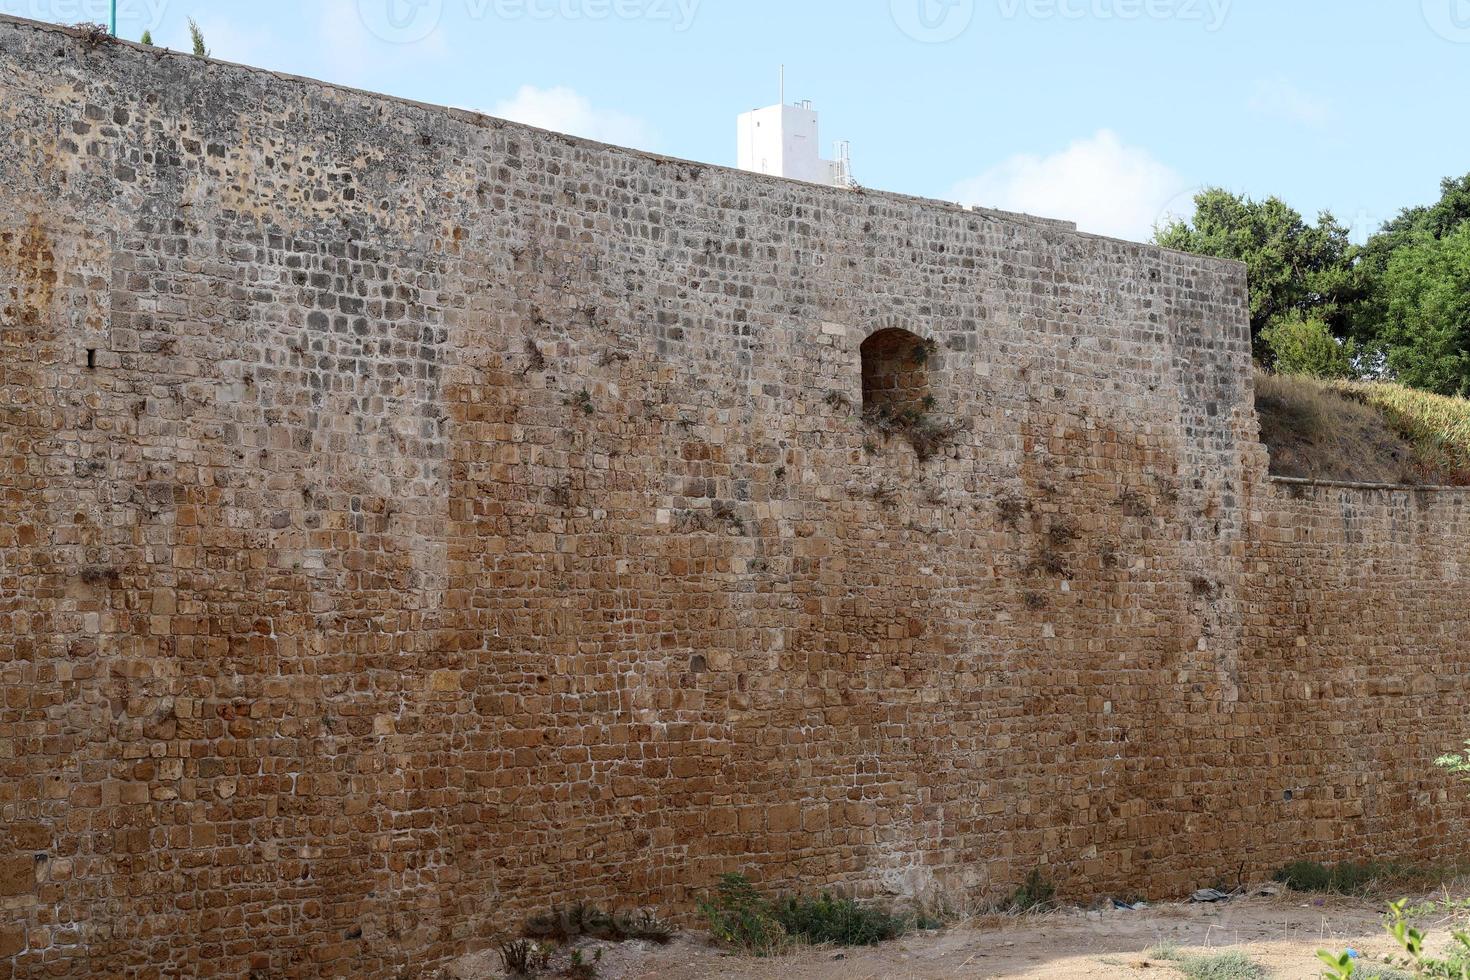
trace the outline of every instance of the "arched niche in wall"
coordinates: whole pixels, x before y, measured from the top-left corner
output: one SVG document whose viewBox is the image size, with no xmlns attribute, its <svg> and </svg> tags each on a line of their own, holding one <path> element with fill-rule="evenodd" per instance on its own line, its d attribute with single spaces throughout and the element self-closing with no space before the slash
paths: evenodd
<svg viewBox="0 0 1470 980">
<path fill-rule="evenodd" d="M 863 408 L 864 414 L 893 417 L 916 417 L 922 415 L 932 403 L 929 381 L 929 361 L 936 348 L 933 342 L 902 328 L 891 327 L 878 330 L 863 342 L 860 349 L 861 359 Z"/>
</svg>

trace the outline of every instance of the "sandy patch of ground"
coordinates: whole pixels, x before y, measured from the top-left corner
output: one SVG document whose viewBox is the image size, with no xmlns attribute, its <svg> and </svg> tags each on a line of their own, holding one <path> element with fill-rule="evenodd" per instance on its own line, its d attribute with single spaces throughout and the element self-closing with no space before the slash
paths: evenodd
<svg viewBox="0 0 1470 980">
<path fill-rule="evenodd" d="M 1186 954 L 1241 948 L 1279 980 L 1316 980 L 1322 973 L 1316 950 L 1355 948 L 1371 963 L 1397 950 L 1383 929 L 1384 901 L 1289 894 L 1271 897 L 1245 898 L 1213 905 L 1169 904 L 1138 911 L 1087 912 L 1072 910 L 1034 917 L 977 921 L 934 932 L 921 932 L 882 946 L 864 949 L 805 949 L 779 958 L 759 959 L 733 955 L 711 946 L 700 933 L 686 933 L 666 948 L 640 943 L 615 944 L 583 943 L 588 960 L 599 946 L 604 951 L 597 974 L 600 980 L 703 980 L 708 977 L 747 980 L 936 980 L 952 978 L 1012 978 L 1016 980 L 1061 980 L 1065 978 L 1172 978 L 1180 975 L 1170 962 L 1148 959 L 1143 951 L 1166 940 L 1177 944 Z M 496 954 L 482 953 L 462 959 L 443 974 L 446 980 L 489 980 L 500 976 Z M 1437 949 L 1450 941 L 1447 924 L 1419 923 L 1431 932 L 1431 947 Z"/>
</svg>

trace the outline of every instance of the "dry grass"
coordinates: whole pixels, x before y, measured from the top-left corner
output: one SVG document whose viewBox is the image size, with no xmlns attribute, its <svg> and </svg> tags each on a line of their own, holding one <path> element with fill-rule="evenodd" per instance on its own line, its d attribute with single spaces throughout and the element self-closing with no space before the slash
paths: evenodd
<svg viewBox="0 0 1470 980">
<path fill-rule="evenodd" d="M 1271 471 L 1274 475 L 1332 481 L 1417 485 L 1470 485 L 1470 401 L 1443 397 L 1395 385 L 1380 383 L 1331 383 L 1300 376 L 1256 374 L 1256 404 L 1261 425 L 1261 437 L 1271 454 Z"/>
<path fill-rule="evenodd" d="M 1470 485 L 1470 400 L 1448 397 L 1391 384 L 1377 383 L 1357 383 L 1336 386 L 1344 394 L 1378 410 L 1394 429 L 1413 444 L 1420 463 L 1432 475 L 1439 476 L 1438 482 L 1454 485 Z"/>
</svg>

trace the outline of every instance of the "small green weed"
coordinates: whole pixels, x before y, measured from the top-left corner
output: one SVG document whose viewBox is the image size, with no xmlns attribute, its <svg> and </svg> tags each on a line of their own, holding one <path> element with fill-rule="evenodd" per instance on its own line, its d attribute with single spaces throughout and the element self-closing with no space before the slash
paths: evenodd
<svg viewBox="0 0 1470 980">
<path fill-rule="evenodd" d="M 1178 968 L 1186 980 L 1264 980 L 1269 974 L 1240 950 L 1229 950 L 1214 954 L 1185 956 L 1178 960 Z"/>
<path fill-rule="evenodd" d="M 1055 885 L 1045 877 L 1040 868 L 1032 870 L 1023 884 L 1016 889 L 1008 899 L 997 906 L 999 912 L 1015 914 L 1027 914 L 1051 911 L 1057 907 Z"/>
<path fill-rule="evenodd" d="M 1437 759 L 1435 765 L 1470 782 L 1470 741 L 1466 741 L 1466 753 L 1447 754 Z"/>
<path fill-rule="evenodd" d="M 1470 912 L 1470 898 L 1458 899 L 1447 895 L 1442 899 L 1430 899 L 1406 906 L 1405 911 L 1406 916 L 1411 919 L 1426 919 L 1434 917 L 1445 917 L 1464 916 Z"/>
<path fill-rule="evenodd" d="M 591 394 L 588 389 L 583 388 L 574 396 L 567 399 L 565 403 L 580 410 L 585 414 L 589 416 L 595 414 L 597 410 L 592 398 Z"/>
<path fill-rule="evenodd" d="M 550 959 L 550 950 L 535 941 L 527 939 L 519 939 L 502 943 L 499 948 L 505 972 L 512 978 L 532 977 L 546 969 Z"/>
<path fill-rule="evenodd" d="M 915 912 L 912 923 L 914 929 L 924 931 L 933 931 L 943 929 L 950 921 L 943 915 L 923 909 L 919 909 Z"/>
<path fill-rule="evenodd" d="M 1397 968 L 1385 966 L 1371 966 L 1362 968 L 1355 974 L 1356 980 L 1417 980 L 1413 975 Z"/>
<path fill-rule="evenodd" d="M 1164 961 L 1179 961 L 1182 957 L 1182 952 L 1180 946 L 1172 940 L 1164 940 L 1146 949 L 1143 954 L 1146 959 Z"/>
<path fill-rule="evenodd" d="M 597 949 L 593 957 L 589 960 L 583 951 L 577 950 L 572 952 L 569 963 L 562 975 L 570 980 L 596 980 L 598 966 L 602 961 L 603 949 Z"/>
</svg>

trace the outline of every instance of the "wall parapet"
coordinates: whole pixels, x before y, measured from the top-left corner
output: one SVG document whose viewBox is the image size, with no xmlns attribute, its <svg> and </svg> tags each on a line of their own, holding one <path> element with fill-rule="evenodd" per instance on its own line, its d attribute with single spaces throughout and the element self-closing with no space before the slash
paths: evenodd
<svg viewBox="0 0 1470 980">
<path fill-rule="evenodd" d="M 1271 483 L 1281 486 L 1294 487 L 1313 487 L 1347 489 L 1370 491 L 1409 492 L 1470 493 L 1470 487 L 1447 485 L 1387 484 L 1321 480 L 1307 478 L 1287 477 L 1271 475 L 1269 479 Z"/>
</svg>

